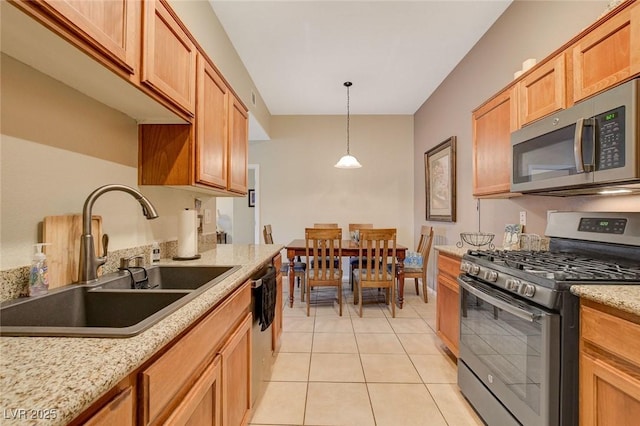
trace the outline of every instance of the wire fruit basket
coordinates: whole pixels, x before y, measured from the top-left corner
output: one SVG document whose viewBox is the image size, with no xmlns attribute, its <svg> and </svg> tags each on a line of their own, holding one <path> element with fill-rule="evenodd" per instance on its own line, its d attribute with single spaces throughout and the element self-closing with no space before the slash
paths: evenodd
<svg viewBox="0 0 640 426">
<path fill-rule="evenodd" d="M 481 247 L 487 245 L 490 250 L 493 250 L 495 247 L 492 242 L 496 234 L 491 233 L 475 232 L 464 232 L 460 234 L 461 240 L 455 244 L 458 248 L 462 248 L 465 243 L 475 247 Z"/>
</svg>

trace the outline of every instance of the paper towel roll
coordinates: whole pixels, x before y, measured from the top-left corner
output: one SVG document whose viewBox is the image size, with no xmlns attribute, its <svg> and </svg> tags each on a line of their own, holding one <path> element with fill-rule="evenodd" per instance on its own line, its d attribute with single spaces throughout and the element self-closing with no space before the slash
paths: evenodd
<svg viewBox="0 0 640 426">
<path fill-rule="evenodd" d="M 197 214 L 196 210 L 185 209 L 180 212 L 178 219 L 178 239 L 177 254 L 179 258 L 187 258 L 194 257 L 197 253 Z"/>
</svg>

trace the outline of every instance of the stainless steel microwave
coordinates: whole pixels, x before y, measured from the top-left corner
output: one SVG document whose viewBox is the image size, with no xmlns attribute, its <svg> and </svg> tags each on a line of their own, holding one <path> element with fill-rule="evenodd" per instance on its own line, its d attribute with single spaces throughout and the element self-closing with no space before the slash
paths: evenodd
<svg viewBox="0 0 640 426">
<path fill-rule="evenodd" d="M 640 118 L 639 79 L 634 79 L 524 127 L 511 134 L 512 159 L 511 192 L 534 193 L 558 196 L 640 191 L 640 140 L 639 136 Z"/>
</svg>

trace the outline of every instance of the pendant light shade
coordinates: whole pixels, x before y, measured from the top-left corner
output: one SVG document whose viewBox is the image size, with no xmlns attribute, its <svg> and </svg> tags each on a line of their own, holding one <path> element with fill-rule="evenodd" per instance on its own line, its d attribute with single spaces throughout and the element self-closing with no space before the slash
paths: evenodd
<svg viewBox="0 0 640 426">
<path fill-rule="evenodd" d="M 347 168 L 345 169 L 354 168 L 358 168 L 362 167 L 362 166 L 354 156 L 347 154 L 340 158 L 340 160 L 335 165 L 336 168 Z"/>
<path fill-rule="evenodd" d="M 350 145 L 349 141 L 350 131 L 350 118 L 349 89 L 352 83 L 347 81 L 343 84 L 347 89 L 347 151 L 346 155 L 342 156 L 338 162 L 333 166 L 337 168 L 349 169 L 358 168 L 362 167 L 362 166 L 355 157 L 350 154 Z"/>
</svg>

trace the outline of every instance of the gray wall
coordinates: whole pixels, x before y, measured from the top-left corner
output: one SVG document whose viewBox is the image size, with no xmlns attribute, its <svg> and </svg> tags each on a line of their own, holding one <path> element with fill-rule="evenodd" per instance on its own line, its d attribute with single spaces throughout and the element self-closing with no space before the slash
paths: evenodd
<svg viewBox="0 0 640 426">
<path fill-rule="evenodd" d="M 540 61 L 567 42 L 599 17 L 607 7 L 607 1 L 515 1 L 467 55 L 416 113 L 414 119 L 414 203 L 415 231 L 425 222 L 424 152 L 451 136 L 457 136 L 457 223 L 431 222 L 439 234 L 445 236 L 447 245 L 459 241 L 459 232 L 479 230 L 476 202 L 472 195 L 472 130 L 471 111 L 512 82 L 514 72 L 520 69 L 524 60 L 534 58 Z M 527 211 L 527 232 L 544 234 L 547 210 L 640 210 L 640 199 L 636 197 L 587 197 L 565 198 L 529 196 L 498 200 L 480 200 L 480 227 L 483 231 L 496 233 L 496 239 L 501 243 L 505 223 L 519 223 L 519 211 Z"/>
</svg>

